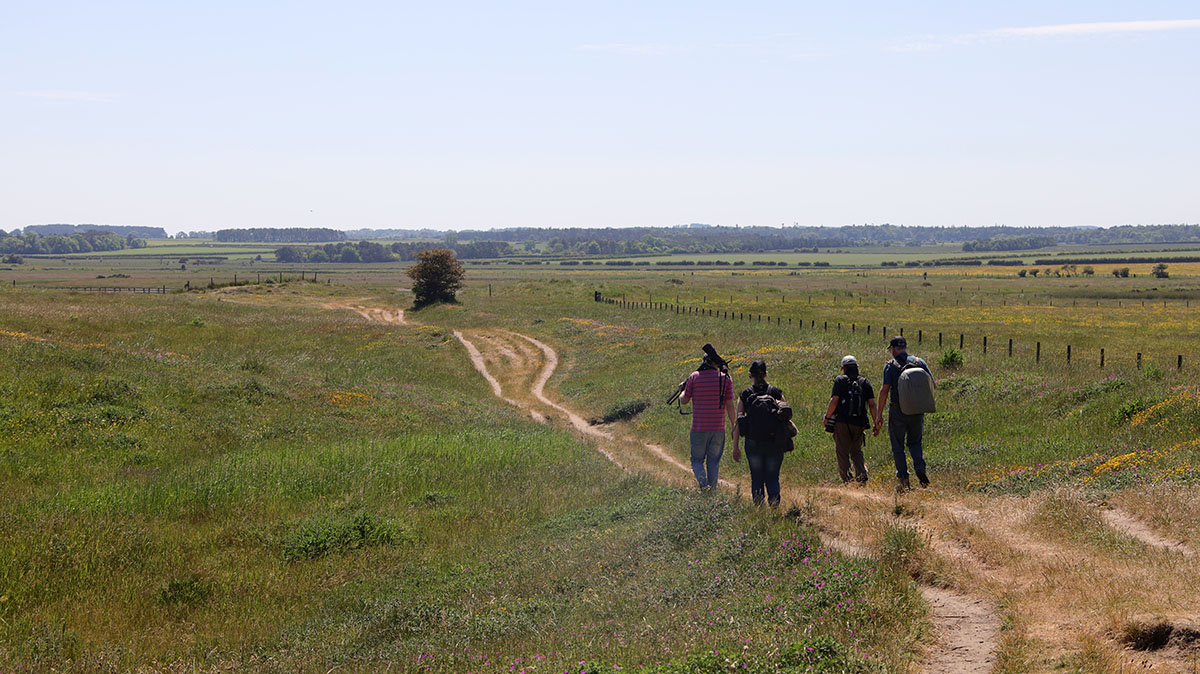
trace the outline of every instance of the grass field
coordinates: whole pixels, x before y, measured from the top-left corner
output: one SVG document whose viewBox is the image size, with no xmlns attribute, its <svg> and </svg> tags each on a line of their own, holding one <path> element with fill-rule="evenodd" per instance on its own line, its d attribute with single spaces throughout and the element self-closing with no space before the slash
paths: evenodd
<svg viewBox="0 0 1200 674">
<path fill-rule="evenodd" d="M 11 671 L 244 670 L 256 671 L 711 671 L 913 671 L 931 644 L 930 615 L 916 586 L 944 586 L 992 602 L 1004 623 L 994 671 L 1133 672 L 1136 662 L 1186 672 L 1187 644 L 1134 653 L 1126 649 L 1147 622 L 1184 626 L 1198 601 L 1195 558 L 1164 551 L 1107 524 L 1095 504 L 1117 505 L 1172 541 L 1200 547 L 1200 395 L 1197 391 L 1200 275 L 1188 265 L 1171 265 L 1171 278 L 1094 276 L 1019 278 L 1008 268 L 781 271 L 471 268 L 461 304 L 409 312 L 410 325 L 373 324 L 345 306 L 406 307 L 399 266 L 329 265 L 315 283 L 295 281 L 143 297 L 45 290 L 34 285 L 86 285 L 97 275 L 128 274 L 114 285 L 202 283 L 210 272 L 121 260 L 25 265 L 0 279 L 0 318 L 0 481 L 8 497 L 0 508 L 0 659 Z M 652 472 L 623 473 L 559 423 L 541 424 L 499 399 L 473 371 L 452 331 L 516 331 L 555 345 L 562 361 L 549 386 L 564 405 L 595 418 L 633 400 L 652 403 L 645 412 L 611 427 L 656 444 L 686 464 L 688 419 L 662 402 L 711 341 L 729 359 L 739 389 L 751 359 L 763 358 L 795 409 L 801 434 L 782 471 L 790 502 L 778 514 L 756 510 L 735 495 L 708 497 L 662 485 Z M 895 497 L 885 436 L 868 439 L 869 488 L 855 492 L 838 488 L 831 443 L 819 425 L 840 356 L 853 352 L 877 385 L 887 336 L 902 329 L 939 378 L 939 412 L 927 419 L 926 448 L 934 490 Z M 859 541 L 874 557 L 850 557 L 824 548 L 817 532 Z M 213 276 L 258 278 L 255 265 L 212 265 Z M 662 306 L 632 306 L 591 301 L 593 291 Z M 749 476 L 726 456 L 722 475 L 745 488 Z M 962 365 L 938 364 L 963 335 Z"/>
</svg>

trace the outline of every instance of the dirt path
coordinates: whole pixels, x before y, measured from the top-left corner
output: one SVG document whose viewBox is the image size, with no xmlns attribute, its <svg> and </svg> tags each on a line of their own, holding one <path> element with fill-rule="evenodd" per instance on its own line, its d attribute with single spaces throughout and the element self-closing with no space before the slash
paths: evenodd
<svg viewBox="0 0 1200 674">
<path fill-rule="evenodd" d="M 1170 540 L 1158 534 L 1146 524 L 1126 511 L 1111 507 L 1107 507 L 1100 510 L 1100 516 L 1107 524 L 1115 529 L 1131 536 L 1151 547 L 1163 549 L 1180 554 L 1186 557 L 1195 557 L 1197 552 L 1181 542 Z"/>
<path fill-rule="evenodd" d="M 1047 532 L 1038 521 L 1039 501 L 1019 498 L 991 498 L 929 489 L 897 497 L 879 481 L 867 488 L 785 487 L 784 499 L 797 504 L 816 504 L 813 522 L 825 545 L 849 555 L 869 556 L 888 527 L 915 527 L 927 541 L 938 577 L 1015 607 L 1016 652 L 1049 664 L 1079 652 L 1079 642 L 1105 630 L 1120 629 L 1126 619 L 1096 624 L 1111 606 L 1137 604 L 1173 620 L 1193 618 L 1197 588 L 1191 580 L 1200 572 L 1200 557 L 1193 548 L 1166 538 L 1126 511 L 1105 509 L 1099 513 L 1104 522 L 1153 548 L 1179 554 L 1149 556 L 1145 561 L 1098 553 L 1090 544 Z M 580 415 L 546 394 L 546 386 L 558 367 L 559 357 L 553 348 L 532 337 L 502 330 L 470 330 L 455 333 L 477 370 L 497 396 L 543 423 L 558 416 L 601 454 L 627 471 L 642 473 L 669 484 L 694 485 L 690 466 L 665 448 L 631 437 L 625 425 L 593 427 Z M 919 585 L 934 620 L 934 639 L 920 669 L 935 674 L 986 672 L 994 668 L 1000 636 L 1000 621 L 991 603 L 955 590 Z M 1182 671 L 1169 653 L 1123 651 L 1118 642 L 1107 652 L 1136 671 Z M 403 325 L 404 313 L 370 308 L 359 299 L 325 307 L 347 309 L 373 321 Z M 738 487 L 722 479 L 722 488 Z"/>
<path fill-rule="evenodd" d="M 921 585 L 920 590 L 930 606 L 937 639 L 926 658 L 924 670 L 930 674 L 969 674 L 992 671 L 1000 632 L 1000 620 L 988 603 L 951 590 Z M 628 471 L 626 467 L 608 448 L 614 443 L 641 445 L 659 460 L 690 475 L 692 469 L 660 446 L 627 438 L 618 438 L 612 433 L 591 426 L 584 418 L 547 397 L 544 388 L 558 366 L 558 356 L 554 349 L 534 338 L 517 333 L 508 333 L 537 347 L 543 356 L 543 364 L 529 391 L 531 397 L 544 405 L 561 413 L 581 433 L 602 441 L 595 448 L 609 460 Z M 496 377 L 488 371 L 485 359 L 473 343 L 456 331 L 455 336 L 464 344 L 477 370 L 487 379 L 498 396 L 519 406 L 527 407 L 503 395 L 502 387 Z M 842 535 L 820 532 L 823 543 L 846 554 L 866 557 L 869 553 L 864 545 Z M 736 485 L 721 479 L 721 487 L 728 489 L 737 489 Z M 511 356 L 514 350 L 505 347 L 500 354 Z"/>
<path fill-rule="evenodd" d="M 637 447 L 677 473 L 690 476 L 692 468 L 659 445 L 616 435 L 608 430 L 594 427 L 583 417 L 548 397 L 544 389 L 558 367 L 559 357 L 554 349 L 537 339 L 520 333 L 492 331 L 470 337 L 458 330 L 452 334 L 463 345 L 474 368 L 484 379 L 497 397 L 529 413 L 532 418 L 543 423 L 549 421 L 540 408 L 546 408 L 560 415 L 582 435 L 587 436 L 597 451 L 623 470 L 630 471 L 629 464 L 617 455 L 616 447 Z M 930 674 L 969 674 L 991 671 L 1000 630 L 999 619 L 987 603 L 951 590 L 921 585 L 920 590 L 930 606 L 935 629 L 935 642 L 926 658 L 924 670 Z M 349 309 L 369 320 L 398 325 L 405 324 L 403 312 L 368 307 L 356 303 L 326 304 L 328 309 Z M 832 530 L 819 530 L 824 544 L 847 555 L 869 556 L 869 549 L 862 543 Z M 884 499 L 862 493 L 858 497 L 886 507 Z M 719 482 L 724 489 L 737 490 L 737 486 L 725 479 Z M 520 340 L 537 349 L 535 355 L 522 348 Z M 499 378 L 489 367 L 489 359 L 495 368 L 504 370 Z M 530 381 L 529 374 L 535 370 L 536 374 Z M 509 384 L 507 393 L 502 378 Z M 482 343 L 488 355 L 479 348 Z"/>
<path fill-rule="evenodd" d="M 403 309 L 395 309 L 391 310 L 375 307 L 367 307 L 360 303 L 363 300 L 348 300 L 340 302 L 328 302 L 321 305 L 323 309 L 338 310 L 347 310 L 355 312 L 367 320 L 396 325 L 408 325 Z"/>
<path fill-rule="evenodd" d="M 1001 624 L 993 609 L 983 600 L 971 598 L 949 590 L 922 585 L 920 589 L 924 598 L 930 605 L 936 632 L 936 645 L 927 656 L 924 671 L 934 674 L 970 674 L 991 672 L 995 664 L 995 652 L 999 643 Z"/>
</svg>

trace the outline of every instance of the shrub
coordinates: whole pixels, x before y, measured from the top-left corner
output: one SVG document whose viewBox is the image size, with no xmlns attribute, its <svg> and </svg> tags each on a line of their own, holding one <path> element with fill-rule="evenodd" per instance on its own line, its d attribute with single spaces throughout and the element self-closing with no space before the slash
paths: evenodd
<svg viewBox="0 0 1200 674">
<path fill-rule="evenodd" d="M 413 282 L 411 289 L 414 297 L 414 306 L 421 307 L 438 302 L 456 303 L 456 294 L 462 287 L 465 272 L 462 265 L 456 258 L 453 251 L 445 249 L 433 249 L 417 253 L 419 263 L 407 269 L 406 273 Z"/>
<path fill-rule="evenodd" d="M 1152 381 L 1161 381 L 1165 375 L 1164 371 L 1160 366 L 1155 363 L 1149 363 L 1145 369 L 1145 376 Z"/>
<path fill-rule="evenodd" d="M 955 370 L 961 368 L 965 363 L 964 355 L 957 347 L 951 347 L 944 352 L 938 359 L 937 363 L 940 368 Z"/>
<path fill-rule="evenodd" d="M 631 399 L 618 402 L 608 409 L 600 421 L 602 423 L 610 423 L 616 421 L 631 419 L 651 406 L 651 401 L 643 399 Z"/>
<path fill-rule="evenodd" d="M 282 543 L 282 555 L 285 561 L 293 562 L 301 560 L 319 558 L 335 552 L 342 552 L 377 545 L 393 545 L 401 540 L 400 532 L 393 524 L 366 513 L 359 513 L 352 516 L 342 517 L 324 515 L 312 518 L 300 524 L 285 537 Z"/>
</svg>

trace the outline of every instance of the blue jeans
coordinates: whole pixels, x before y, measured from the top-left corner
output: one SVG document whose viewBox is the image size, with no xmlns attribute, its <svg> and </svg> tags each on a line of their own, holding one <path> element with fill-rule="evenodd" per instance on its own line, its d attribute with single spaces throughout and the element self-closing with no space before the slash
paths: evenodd
<svg viewBox="0 0 1200 674">
<path fill-rule="evenodd" d="M 754 440 L 747 438 L 745 442 L 745 450 L 747 462 L 751 476 L 751 493 L 755 505 L 761 505 L 764 499 L 764 489 L 766 493 L 768 503 L 773 507 L 778 506 L 780 502 L 780 487 L 779 476 L 783 458 L 783 452 L 773 448 L 764 450 L 760 449 Z"/>
<path fill-rule="evenodd" d="M 889 410 L 888 429 L 893 458 L 899 479 L 904 479 L 909 476 L 905 451 L 906 446 L 912 457 L 913 468 L 917 474 L 926 474 L 926 465 L 923 456 L 923 414 L 907 415 L 894 408 Z"/>
<path fill-rule="evenodd" d="M 693 471 L 700 488 L 710 487 L 715 488 L 718 483 L 718 471 L 719 463 L 723 453 L 725 441 L 725 432 L 715 432 L 691 431 L 690 436 L 691 462 Z"/>
</svg>

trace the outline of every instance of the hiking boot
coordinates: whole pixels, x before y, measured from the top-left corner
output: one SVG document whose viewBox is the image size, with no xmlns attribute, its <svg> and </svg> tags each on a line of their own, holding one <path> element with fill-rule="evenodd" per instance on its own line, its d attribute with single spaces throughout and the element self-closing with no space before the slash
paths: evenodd
<svg viewBox="0 0 1200 674">
<path fill-rule="evenodd" d="M 922 472 L 917 472 L 916 474 L 920 484 L 921 488 L 926 488 L 931 484 L 926 474 Z"/>
<path fill-rule="evenodd" d="M 911 490 L 911 486 L 909 478 L 906 476 L 904 477 L 898 478 L 896 489 L 896 491 L 901 493 L 906 492 Z"/>
</svg>

